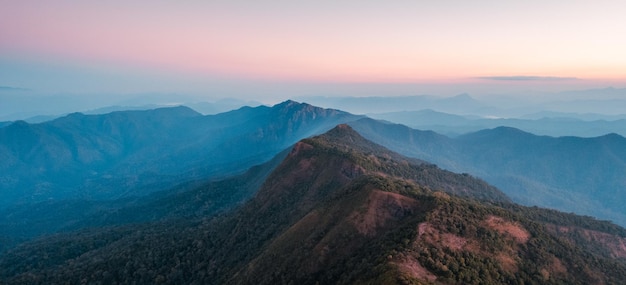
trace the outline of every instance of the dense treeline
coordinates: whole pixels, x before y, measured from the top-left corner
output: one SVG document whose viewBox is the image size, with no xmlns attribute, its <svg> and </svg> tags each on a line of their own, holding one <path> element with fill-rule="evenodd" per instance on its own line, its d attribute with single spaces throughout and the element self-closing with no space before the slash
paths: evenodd
<svg viewBox="0 0 626 285">
<path fill-rule="evenodd" d="M 361 206 L 356 200 L 370 189 L 381 189 L 403 193 L 422 202 L 419 212 L 409 213 L 403 222 L 374 238 L 363 236 L 347 224 L 335 221 L 313 227 L 310 241 L 297 235 L 281 239 L 281 248 L 269 246 L 279 233 L 267 234 L 270 221 L 261 218 L 258 226 L 243 222 L 232 228 L 233 221 L 243 219 L 242 215 L 231 215 L 214 220 L 180 221 L 83 232 L 75 235 L 57 235 L 26 246 L 2 259 L 2 276 L 6 278 L 20 272 L 30 272 L 9 280 L 16 283 L 81 282 L 85 280 L 102 280 L 102 284 L 129 283 L 169 283 L 210 284 L 241 283 L 270 284 L 295 282 L 299 284 L 331 283 L 348 284 L 376 280 L 417 282 L 418 278 L 405 275 L 392 262 L 410 255 L 442 282 L 470 284 L 588 284 L 603 281 L 609 284 L 617 284 L 626 277 L 626 267 L 622 262 L 585 251 L 583 243 L 578 245 L 565 243 L 539 223 L 524 218 L 524 209 L 516 213 L 500 207 L 483 205 L 432 192 L 383 177 L 369 177 L 355 183 L 333 200 L 345 202 L 337 204 L 328 201 L 318 209 L 330 212 L 335 219 L 340 220 L 345 216 L 337 215 L 353 202 L 351 209 Z M 450 234 L 476 241 L 479 249 L 459 250 L 440 242 L 419 238 L 418 227 L 425 222 L 435 226 L 440 233 Z M 484 218 L 492 215 L 517 223 L 529 231 L 531 237 L 527 243 L 518 245 L 507 235 L 484 226 Z M 324 239 L 331 239 L 329 251 L 336 251 L 357 244 L 357 248 L 332 260 L 322 260 L 320 265 L 333 264 L 313 273 L 306 272 L 306 265 L 317 244 Z M 498 258 L 503 252 L 516 258 L 517 268 L 514 272 L 504 266 Z M 261 268 L 246 276 L 241 272 L 253 259 Z M 550 271 L 556 257 L 566 269 L 566 273 Z M 294 248 L 280 249 L 294 243 Z"/>
</svg>

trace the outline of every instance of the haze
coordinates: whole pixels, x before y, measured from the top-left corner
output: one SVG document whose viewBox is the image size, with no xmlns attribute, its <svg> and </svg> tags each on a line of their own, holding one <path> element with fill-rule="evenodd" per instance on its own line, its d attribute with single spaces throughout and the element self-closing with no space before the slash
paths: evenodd
<svg viewBox="0 0 626 285">
<path fill-rule="evenodd" d="M 156 103 L 176 103 L 181 101 L 232 98 L 272 103 L 300 96 L 398 96 L 419 95 L 452 96 L 465 92 L 477 97 L 502 94 L 540 97 L 560 91 L 626 86 L 626 58 L 623 52 L 626 48 L 626 20 L 622 14 L 626 7 L 623 1 L 526 1 L 514 3 L 509 1 L 440 1 L 435 3 L 418 1 L 397 1 L 390 3 L 375 1 L 317 1 L 313 2 L 273 1 L 186 1 L 182 3 L 166 1 L 41 1 L 0 1 L 0 93 L 5 99 L 35 94 L 28 102 L 38 101 L 44 94 L 72 98 L 64 106 L 73 108 L 72 102 L 91 102 L 74 106 L 75 110 L 117 104 L 141 95 L 169 97 Z M 14 113 L 28 109 L 22 105 L 13 108 Z"/>
</svg>

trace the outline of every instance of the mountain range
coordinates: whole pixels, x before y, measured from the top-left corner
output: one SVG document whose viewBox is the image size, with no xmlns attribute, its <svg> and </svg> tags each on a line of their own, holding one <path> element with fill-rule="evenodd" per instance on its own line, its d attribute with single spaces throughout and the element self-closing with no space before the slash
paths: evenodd
<svg viewBox="0 0 626 285">
<path fill-rule="evenodd" d="M 175 107 L 150 110 L 123 111 L 97 115 L 72 114 L 49 122 L 30 124 L 18 121 L 0 129 L 0 155 L 3 159 L 0 183 L 0 233 L 6 241 L 0 248 L 44 234 L 72 230 L 91 225 L 108 225 L 131 219 L 121 213 L 116 217 L 107 213 L 134 207 L 143 208 L 158 207 L 163 193 L 186 191 L 194 185 L 207 185 L 218 179 L 245 172 L 250 167 L 267 161 L 299 140 L 325 131 L 340 123 L 347 123 L 369 139 L 404 155 L 437 164 L 441 168 L 478 177 L 496 186 L 517 203 L 540 206 L 588 215 L 626 225 L 626 213 L 620 203 L 624 200 L 626 145 L 624 137 L 616 135 L 588 138 L 539 136 L 510 128 L 494 128 L 451 138 L 431 131 L 423 131 L 301 103 L 287 101 L 272 107 L 246 107 L 214 115 L 202 115 L 186 107 Z M 240 203 L 255 192 L 244 186 L 238 193 L 232 201 Z M 151 206 L 144 206 L 141 197 L 155 192 Z M 136 215 L 141 222 L 162 218 Z"/>
<path fill-rule="evenodd" d="M 344 112 L 318 108 L 308 105 L 288 101 L 271 107 L 244 107 L 234 111 L 204 116 L 186 107 L 176 107 L 151 110 L 114 112 L 101 115 L 87 115 L 76 113 L 44 123 L 33 124 L 17 121 L 0 129 L 0 156 L 3 162 L 0 166 L 0 208 L 16 204 L 68 199 L 111 199 L 145 194 L 179 184 L 183 181 L 243 172 L 253 165 L 264 162 L 302 138 L 324 132 L 337 124 L 357 117 Z"/>
<path fill-rule="evenodd" d="M 421 160 L 404 157 L 366 139 L 349 126 L 341 124 L 322 135 L 301 140 L 270 162 L 245 174 L 219 181 L 247 180 L 245 176 L 264 180 L 250 200 L 221 214 L 203 213 L 205 206 L 223 198 L 212 194 L 220 189 L 206 185 L 190 186 L 190 190 L 172 191 L 164 196 L 187 196 L 177 202 L 183 209 L 177 215 L 157 221 L 97 228 L 49 236 L 23 244 L 0 256 L 0 279 L 12 284 L 87 283 L 230 284 L 618 284 L 626 278 L 626 230 L 613 224 L 571 214 L 514 204 L 499 190 L 467 174 L 455 174 Z M 258 175 L 261 169 L 272 169 L 267 175 Z M 196 195 L 204 195 L 199 199 L 205 203 L 194 203 Z"/>
<path fill-rule="evenodd" d="M 19 284 L 100 280 L 109 282 L 242 284 L 259 283 L 454 283 L 475 284 L 516 282 L 585 284 L 594 283 L 615 284 L 624 277 L 626 231 L 613 223 L 536 207 L 540 206 L 596 217 L 626 226 L 626 213 L 623 208 L 626 166 L 626 138 L 616 134 L 589 138 L 539 136 L 509 127 L 487 129 L 453 137 L 303 103 L 288 101 L 272 106 L 245 107 L 216 115 L 202 115 L 185 106 L 89 115 L 75 113 L 50 121 L 34 124 L 19 121 L 0 127 L 0 190 L 0 281 Z"/>
<path fill-rule="evenodd" d="M 429 131 L 414 130 L 403 125 L 386 123 L 366 118 L 350 123 L 353 127 L 367 138 L 404 155 L 419 158 L 436 164 L 445 169 L 457 172 L 466 172 L 481 178 L 496 186 L 517 202 L 527 205 L 535 205 L 607 219 L 626 226 L 626 212 L 621 205 L 621 201 L 626 201 L 626 196 L 622 190 L 626 188 L 626 180 L 623 175 L 626 171 L 626 138 L 615 134 L 591 138 L 538 136 L 512 128 L 502 127 L 480 131 L 452 138 Z"/>
<path fill-rule="evenodd" d="M 551 136 L 555 137 L 566 136 L 591 137 L 601 136 L 611 133 L 616 133 L 622 136 L 626 136 L 626 119 L 619 116 L 598 116 L 591 114 L 554 113 L 546 112 L 531 114 L 521 118 L 488 118 L 476 116 L 464 116 L 428 110 L 420 110 L 416 111 L 409 111 L 386 113 L 376 113 L 368 114 L 369 117 L 401 124 L 420 130 L 432 130 L 441 134 L 453 137 L 482 130 L 503 126 L 515 128 L 534 134 Z"/>
<path fill-rule="evenodd" d="M 447 97 L 425 95 L 395 96 L 349 97 L 343 96 L 315 96 L 297 97 L 298 100 L 308 102 L 317 106 L 339 109 L 358 114 L 405 112 L 428 110 L 463 116 L 469 115 L 487 118 L 493 117 L 508 118 L 522 118 L 539 114 L 550 117 L 555 114 L 565 115 L 570 118 L 582 119 L 591 117 L 604 120 L 624 119 L 623 115 L 626 105 L 625 95 L 626 89 L 622 88 L 605 88 L 559 92 L 537 92 L 527 91 L 520 94 L 481 94 L 471 95 L 466 93 Z"/>
<path fill-rule="evenodd" d="M 475 99 L 468 94 L 460 94 L 460 95 L 449 97 L 443 97 L 424 95 L 411 96 L 381 97 L 333 97 L 317 96 L 301 97 L 297 99 L 314 105 L 319 106 L 344 110 L 356 114 L 385 113 L 403 111 L 413 111 L 417 108 L 422 109 L 429 109 L 456 114 L 471 113 L 469 114 L 488 112 L 494 110 L 490 105 Z"/>
</svg>

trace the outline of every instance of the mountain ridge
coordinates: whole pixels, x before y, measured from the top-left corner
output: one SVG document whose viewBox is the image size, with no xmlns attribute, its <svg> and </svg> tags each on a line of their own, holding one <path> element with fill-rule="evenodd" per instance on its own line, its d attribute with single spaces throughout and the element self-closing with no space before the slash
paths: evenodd
<svg viewBox="0 0 626 285">
<path fill-rule="evenodd" d="M 626 225 L 626 213 L 617 201 L 622 201 L 624 196 L 619 189 L 626 187 L 621 175 L 626 172 L 626 138 L 618 135 L 608 135 L 592 138 L 539 136 L 512 128 L 503 127 L 489 130 L 485 130 L 453 138 L 413 129 L 399 124 L 384 123 L 370 119 L 363 119 L 348 123 L 368 139 L 384 145 L 397 152 L 407 156 L 419 158 L 436 164 L 445 169 L 457 172 L 466 172 L 481 178 L 500 188 L 515 201 L 527 205 L 535 205 L 595 216 L 604 219 L 609 219 L 621 225 Z"/>
<path fill-rule="evenodd" d="M 36 124 L 17 122 L 0 129 L 0 157 L 4 158 L 0 180 L 3 207 L 14 202 L 25 203 L 79 196 L 90 199 L 118 198 L 126 193 L 145 194 L 146 186 L 161 182 L 165 188 L 186 179 L 191 180 L 209 176 L 217 176 L 243 172 L 248 167 L 268 160 L 280 151 L 304 137 L 323 132 L 344 121 L 357 117 L 339 110 L 327 110 L 309 105 L 290 101 L 271 107 L 244 108 L 221 114 L 204 116 L 187 107 L 176 107 L 137 111 L 122 111 L 101 115 L 85 115 L 76 113 L 47 122 Z M 133 191 L 112 191 L 117 188 L 134 189 Z M 30 177 L 26 179 L 16 180 L 16 177 Z"/>
<path fill-rule="evenodd" d="M 461 283 L 467 284 L 510 283 L 574 284 L 597 283 L 615 284 L 626 277 L 626 262 L 619 257 L 623 252 L 606 248 L 626 241 L 626 230 L 608 223 L 537 208 L 528 208 L 497 199 L 483 199 L 485 193 L 500 193 L 496 189 L 467 175 L 450 173 L 393 153 L 364 139 L 350 127 L 340 125 L 325 134 L 299 141 L 266 179 L 254 198 L 234 211 L 216 218 L 173 220 L 56 236 L 26 244 L 0 257 L 0 277 L 12 283 L 75 282 L 82 280 L 100 280 L 107 282 L 234 284 L 319 283 L 346 284 L 438 284 Z M 574 233 L 565 228 L 573 223 L 585 229 L 597 231 L 594 243 L 579 240 L 585 231 Z M 471 191 L 454 191 L 466 187 Z M 440 185 L 459 185 L 445 188 Z M 39 261 L 27 266 L 33 260 Z"/>
<path fill-rule="evenodd" d="M 412 128 L 432 130 L 453 137 L 478 131 L 503 126 L 512 127 L 539 135 L 546 135 L 555 137 L 566 136 L 593 137 L 600 136 L 612 132 L 626 135 L 625 120 L 618 115 L 602 117 L 602 115 L 566 113 L 556 113 L 548 112 L 520 117 L 505 117 L 483 115 L 479 116 L 463 115 L 435 111 L 428 109 L 423 109 L 416 111 L 402 111 L 386 113 L 368 113 L 369 117 L 406 125 Z"/>
<path fill-rule="evenodd" d="M 503 190 L 513 199 L 526 205 L 537 205 L 611 220 L 621 225 L 626 224 L 626 215 L 620 202 L 623 179 L 620 175 L 624 160 L 624 138 L 618 135 L 607 135 L 595 138 L 562 137 L 558 138 L 539 136 L 509 128 L 498 128 L 455 138 L 450 138 L 431 131 L 412 130 L 399 125 L 382 124 L 370 119 L 362 119 L 337 110 L 327 110 L 303 103 L 286 101 L 274 106 L 245 107 L 222 114 L 203 116 L 185 107 L 177 107 L 148 111 L 117 112 L 106 116 L 95 116 L 75 114 L 42 124 L 14 123 L 15 135 L 0 137 L 13 142 L 3 146 L 27 149 L 19 158 L 27 162 L 39 152 L 45 152 L 47 164 L 39 165 L 29 179 L 36 178 L 44 171 L 61 171 L 82 173 L 85 161 L 105 161 L 101 164 L 94 163 L 79 179 L 85 182 L 79 190 L 67 184 L 57 190 L 54 200 L 44 199 L 51 196 L 54 189 L 45 180 L 35 184 L 16 207 L 8 208 L 1 212 L 20 221 L 0 220 L 0 228 L 11 234 L 16 233 L 17 239 L 8 238 L 4 245 L 11 245 L 18 241 L 58 230 L 64 231 L 90 225 L 112 224 L 125 220 L 108 212 L 128 206 L 135 195 L 147 195 L 156 191 L 175 189 L 181 182 L 223 178 L 245 172 L 246 167 L 264 162 L 293 142 L 347 121 L 376 142 L 400 153 L 435 163 L 443 168 L 480 177 Z M 138 165 L 179 168 L 181 172 L 158 174 L 159 168 L 149 168 L 141 174 L 135 173 Z M 56 141 L 63 145 L 81 142 L 60 151 L 39 143 Z M 20 179 L 5 171 L 1 183 L 19 183 L 28 179 Z M 91 214 L 79 221 L 72 207 L 83 208 Z M 96 139 L 94 134 L 100 127 L 108 128 L 109 136 Z M 130 150 L 147 145 L 153 146 L 131 156 L 126 156 Z M 61 130 L 79 127 L 85 129 L 81 136 Z M 62 199 L 75 196 L 78 190 L 78 199 L 63 206 Z M 254 155 L 239 155 L 241 149 L 258 150 Z M 13 159 L 9 154 L 4 166 L 21 169 L 11 164 Z M 43 226 L 40 233 L 27 228 L 34 224 Z M 73 177 L 62 173 L 58 178 L 63 182 Z M 184 163 L 168 158 L 174 152 Z M 160 139 L 164 132 L 174 137 L 167 140 Z M 179 152 L 185 148 L 200 150 L 197 152 Z M 98 203 L 103 197 L 116 203 Z M 187 140 L 186 132 L 195 135 L 194 140 Z M 122 156 L 126 157 L 125 162 L 111 159 Z M 127 174 L 116 182 L 117 173 Z M 7 158 L 7 154 L 0 151 L 0 157 Z M 0 194 L 7 198 L 6 188 Z M 98 220 L 97 214 L 109 220 Z M 2 199 L 0 203 L 7 203 L 11 199 Z M 530 169 L 534 172 L 524 172 L 519 169 Z M 213 137 L 227 138 L 220 141 Z M 125 208 L 124 214 L 132 211 Z"/>
</svg>

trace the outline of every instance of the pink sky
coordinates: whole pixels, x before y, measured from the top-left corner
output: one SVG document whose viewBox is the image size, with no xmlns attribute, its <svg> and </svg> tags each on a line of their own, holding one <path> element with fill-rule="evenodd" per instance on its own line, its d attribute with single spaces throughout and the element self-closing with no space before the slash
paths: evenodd
<svg viewBox="0 0 626 285">
<path fill-rule="evenodd" d="M 626 19 L 623 15 L 626 5 L 624 1 L 417 1 L 224 1 L 78 1 L 58 0 L 36 1 L 0 1 L 0 60 L 37 65 L 51 65 L 125 72 L 146 71 L 173 75 L 170 77 L 225 78 L 232 80 L 263 80 L 275 82 L 364 82 L 437 84 L 493 81 L 481 78 L 529 76 L 538 79 L 556 77 L 575 86 L 583 81 L 622 85 L 626 78 Z M 1 85 L 28 85 L 29 80 L 8 77 Z"/>
</svg>

